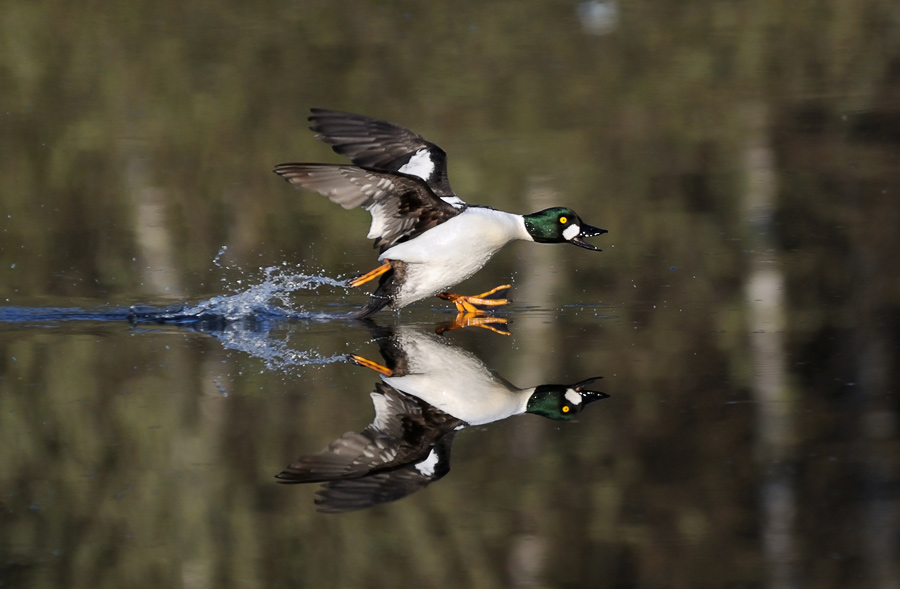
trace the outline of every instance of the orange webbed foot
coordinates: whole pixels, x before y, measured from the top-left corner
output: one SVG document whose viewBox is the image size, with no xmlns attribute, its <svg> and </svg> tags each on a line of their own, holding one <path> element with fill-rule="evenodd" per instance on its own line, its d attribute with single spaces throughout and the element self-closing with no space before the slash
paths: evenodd
<svg viewBox="0 0 900 589">
<path fill-rule="evenodd" d="M 486 315 L 482 314 L 459 313 L 453 321 L 439 325 L 434 332 L 440 335 L 448 331 L 470 327 L 481 327 L 502 335 L 511 335 L 507 327 L 508 319 L 500 317 Z"/>
<path fill-rule="evenodd" d="M 393 376 L 393 371 L 389 368 L 376 362 L 355 354 L 348 357 L 349 361 L 360 366 L 371 369 L 385 376 Z"/>
<path fill-rule="evenodd" d="M 495 307 L 509 304 L 511 300 L 504 298 L 510 289 L 512 285 L 506 284 L 494 288 L 487 292 L 476 295 L 468 296 L 451 293 L 439 293 L 435 296 L 447 300 L 449 300 L 455 304 L 459 313 L 466 315 L 481 315 Z"/>
<path fill-rule="evenodd" d="M 366 283 L 377 278 L 390 270 L 392 266 L 390 260 L 384 260 L 384 263 L 380 266 L 369 272 L 347 282 L 348 286 L 356 287 Z"/>
</svg>

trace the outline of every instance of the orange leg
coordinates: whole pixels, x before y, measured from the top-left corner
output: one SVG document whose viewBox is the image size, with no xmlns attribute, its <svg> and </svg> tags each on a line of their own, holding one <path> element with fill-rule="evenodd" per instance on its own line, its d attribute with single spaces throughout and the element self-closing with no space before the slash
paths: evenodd
<svg viewBox="0 0 900 589">
<path fill-rule="evenodd" d="M 352 355 L 348 358 L 352 363 L 371 369 L 385 376 L 393 376 L 393 371 L 385 366 L 382 365 L 358 355 Z"/>
<path fill-rule="evenodd" d="M 510 303 L 510 300 L 503 298 L 512 286 L 508 284 L 496 287 L 487 292 L 471 296 L 467 296 L 451 293 L 438 293 L 436 296 L 443 299 L 452 301 L 456 306 L 459 313 L 467 315 L 482 315 L 488 310 L 480 307 L 492 307 L 505 305 Z"/>
<path fill-rule="evenodd" d="M 390 270 L 391 266 L 390 260 L 385 260 L 383 264 L 375 269 L 363 275 L 349 281 L 348 282 L 349 286 L 357 287 L 378 277 Z"/>
<path fill-rule="evenodd" d="M 492 316 L 468 314 L 460 312 L 452 322 L 446 323 L 438 326 L 435 331 L 439 335 L 445 333 L 443 332 L 475 326 L 481 327 L 502 335 L 510 335 L 509 331 L 506 327 L 508 320 L 504 318 Z"/>
</svg>

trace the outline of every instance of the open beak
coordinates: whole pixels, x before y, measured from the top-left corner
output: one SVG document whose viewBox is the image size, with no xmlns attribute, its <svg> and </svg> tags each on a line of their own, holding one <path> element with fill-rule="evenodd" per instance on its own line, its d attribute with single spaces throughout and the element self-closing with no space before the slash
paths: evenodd
<svg viewBox="0 0 900 589">
<path fill-rule="evenodd" d="M 598 228 L 584 224 L 580 226 L 581 232 L 569 241 L 572 244 L 583 248 L 595 251 L 602 251 L 600 248 L 584 241 L 584 239 L 601 235 L 608 232 L 606 229 Z"/>
<path fill-rule="evenodd" d="M 598 391 L 588 390 L 586 387 L 598 380 L 602 379 L 602 377 L 594 377 L 572 385 L 572 389 L 581 394 L 583 400 L 583 404 L 586 405 L 595 401 L 609 398 L 608 394 Z"/>
</svg>

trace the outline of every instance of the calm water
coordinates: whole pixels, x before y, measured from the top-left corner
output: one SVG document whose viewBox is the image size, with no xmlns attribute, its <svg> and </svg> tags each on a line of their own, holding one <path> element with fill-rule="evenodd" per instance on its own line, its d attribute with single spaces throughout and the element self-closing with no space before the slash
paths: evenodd
<svg viewBox="0 0 900 589">
<path fill-rule="evenodd" d="M 0 4 L 0 512 L 0 587 L 900 587 L 900 239 L 900 15 L 894 2 L 837 0 L 814 3 L 521 2 L 504 4 L 277 2 L 220 6 L 176 2 L 133 2 L 107 7 L 13 0 Z M 565 246 L 512 245 L 457 290 L 471 294 L 513 280 L 508 337 L 478 327 L 433 335 L 454 314 L 439 300 L 376 315 L 377 327 L 338 318 L 363 303 L 366 294 L 340 286 L 340 280 L 375 267 L 366 215 L 293 190 L 270 170 L 283 161 L 342 161 L 305 129 L 312 106 L 350 110 L 407 125 L 447 150 L 453 187 L 468 201 L 523 213 L 562 203 L 611 233 L 596 239 L 602 254 Z M 378 373 L 346 361 L 352 353 L 381 363 L 378 334 L 441 347 L 466 366 L 466 374 L 497 374 L 521 388 L 604 376 L 591 387 L 609 394 L 566 423 L 525 415 L 465 428 L 439 443 L 452 451 L 449 474 L 398 501 L 339 515 L 316 511 L 318 484 L 280 485 L 275 478 L 286 466 L 372 424 Z"/>
</svg>

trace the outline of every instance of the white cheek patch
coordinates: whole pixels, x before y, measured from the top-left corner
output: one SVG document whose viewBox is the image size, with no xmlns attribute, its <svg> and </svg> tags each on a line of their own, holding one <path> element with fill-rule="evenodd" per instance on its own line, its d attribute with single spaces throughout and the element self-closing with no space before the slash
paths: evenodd
<svg viewBox="0 0 900 589">
<path fill-rule="evenodd" d="M 438 457 L 434 450 L 432 449 L 427 458 L 423 461 L 415 465 L 415 468 L 424 476 L 429 477 L 433 475 L 435 467 L 438 462 Z"/>
<path fill-rule="evenodd" d="M 579 393 L 572 389 L 567 389 L 564 395 L 567 400 L 573 405 L 581 405 L 582 401 L 582 395 Z"/>
<path fill-rule="evenodd" d="M 570 241 L 580 233 L 580 228 L 577 224 L 573 224 L 568 227 L 564 230 L 562 234 L 564 238 L 568 241 Z"/>
<path fill-rule="evenodd" d="M 434 172 L 435 166 L 427 149 L 420 149 L 413 155 L 407 163 L 398 170 L 399 172 L 416 176 L 424 180 L 428 180 Z"/>
</svg>

